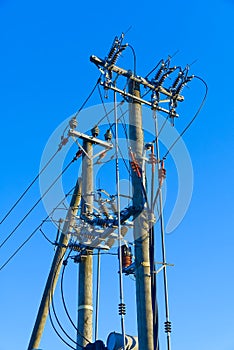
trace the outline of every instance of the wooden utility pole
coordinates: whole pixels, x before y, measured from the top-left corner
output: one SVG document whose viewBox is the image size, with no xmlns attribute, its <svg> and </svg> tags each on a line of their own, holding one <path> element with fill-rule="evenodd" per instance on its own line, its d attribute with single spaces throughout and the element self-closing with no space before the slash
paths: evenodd
<svg viewBox="0 0 234 350">
<path fill-rule="evenodd" d="M 38 349 L 44 329 L 48 314 L 51 302 L 57 282 L 63 261 L 64 257 L 70 237 L 70 228 L 73 226 L 80 202 L 81 198 L 81 182 L 78 178 L 74 191 L 66 218 L 60 238 L 54 257 L 48 277 L 42 298 L 39 308 L 37 316 L 28 347 L 28 350 Z"/>
<path fill-rule="evenodd" d="M 146 212 L 143 210 L 141 214 L 134 219 L 134 232 L 136 277 L 136 295 L 137 313 L 138 335 L 139 349 L 146 350 L 153 350 L 154 348 L 153 322 L 152 307 L 151 284 L 149 249 L 149 225 Z M 131 80 L 129 84 L 129 93 L 137 98 L 132 100 L 129 106 L 129 135 L 132 152 L 134 153 L 137 162 L 142 168 L 142 161 L 144 145 L 144 137 L 142 123 L 142 110 L 140 102 L 136 101 L 140 96 L 140 88 L 139 83 Z M 142 190 L 142 182 L 134 171 L 132 171 L 133 201 L 133 205 L 137 208 L 141 207 L 144 200 Z"/>
<path fill-rule="evenodd" d="M 80 349 L 80 345 L 84 347 L 87 345 L 88 341 L 92 342 L 92 329 L 93 307 L 93 261 L 92 252 L 87 247 L 84 255 L 81 254 L 81 259 L 79 263 L 79 271 L 78 304 L 78 316 L 77 349 Z M 93 152 L 93 146 L 91 141 L 84 140 L 83 147 L 86 153 L 83 154 L 82 165 L 82 196 L 84 204 L 82 208 L 83 215 L 87 215 L 92 212 L 93 202 L 93 162 L 92 158 Z"/>
</svg>

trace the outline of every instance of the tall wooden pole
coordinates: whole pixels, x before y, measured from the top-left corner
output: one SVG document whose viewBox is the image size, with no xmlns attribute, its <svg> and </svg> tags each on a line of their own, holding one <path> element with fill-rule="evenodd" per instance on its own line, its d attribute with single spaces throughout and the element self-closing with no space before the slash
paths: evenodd
<svg viewBox="0 0 234 350">
<path fill-rule="evenodd" d="M 44 291 L 39 308 L 37 316 L 28 347 L 28 350 L 38 349 L 44 329 L 48 314 L 51 301 L 57 282 L 60 272 L 67 246 L 69 242 L 70 236 L 69 232 L 71 227 L 73 226 L 80 202 L 81 198 L 81 185 L 79 180 L 78 180 L 75 187 L 73 195 L 71 200 L 70 205 L 63 228 L 60 238 L 54 257 L 48 277 Z"/>
<path fill-rule="evenodd" d="M 154 348 L 152 305 L 151 288 L 150 262 L 149 251 L 149 227 L 147 215 L 144 210 L 134 221 L 134 241 L 135 245 L 136 287 L 137 322 L 138 326 L 138 333 L 139 349 L 146 350 L 153 350 Z M 129 133 L 131 148 L 139 165 L 142 166 L 142 160 L 144 145 L 144 137 L 142 123 L 142 111 L 141 104 L 133 99 L 129 106 L 130 111 L 129 118 Z M 138 208 L 142 205 L 143 201 L 142 185 L 141 181 L 134 171 L 132 171 L 133 201 L 133 205 Z M 129 93 L 137 97 L 140 97 L 140 88 L 138 83 L 131 80 L 129 84 Z"/>
<path fill-rule="evenodd" d="M 87 249 L 86 251 L 86 255 L 82 256 L 79 265 L 79 273 L 78 306 L 78 316 L 77 349 L 80 349 L 80 346 L 87 346 L 88 341 L 92 342 L 92 329 L 93 307 L 93 258 Z M 82 167 L 82 197 L 85 203 L 84 207 L 82 209 L 83 213 L 87 214 L 92 212 L 93 202 L 93 163 L 92 158 L 93 148 L 92 143 L 88 141 L 83 141 L 83 147 L 87 155 L 83 154 Z"/>
</svg>

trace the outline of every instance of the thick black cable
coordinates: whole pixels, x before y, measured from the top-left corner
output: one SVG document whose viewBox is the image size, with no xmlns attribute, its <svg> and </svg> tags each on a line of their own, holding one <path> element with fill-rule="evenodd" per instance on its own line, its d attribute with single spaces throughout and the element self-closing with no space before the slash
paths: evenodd
<svg viewBox="0 0 234 350">
<path fill-rule="evenodd" d="M 38 174 L 32 181 L 29 185 L 20 196 L 13 205 L 8 211 L 3 218 L 0 223 L 0 226 L 3 223 L 13 210 L 18 204 L 26 194 L 33 185 L 37 180 L 43 172 L 48 166 L 52 161 L 60 150 L 61 148 L 59 147 L 52 157 L 51 157 L 45 165 L 40 171 Z"/>
<path fill-rule="evenodd" d="M 69 340 L 72 341 L 76 346 L 77 344 L 77 342 L 72 339 L 72 338 L 65 330 L 61 324 L 61 322 L 59 320 L 55 309 L 54 300 L 53 292 L 54 288 L 54 281 L 57 271 L 57 270 L 54 273 L 54 274 L 51 286 L 50 292 L 50 296 L 52 308 L 54 315 L 54 316 L 59 327 Z M 66 259 L 64 262 L 68 260 L 72 250 L 71 248 L 70 251 Z M 57 269 L 60 264 L 62 259 L 63 259 L 65 254 L 64 254 L 61 259 L 57 266 Z"/>
<path fill-rule="evenodd" d="M 34 235 L 40 228 L 42 226 L 43 222 L 45 222 L 56 209 L 66 198 L 74 189 L 74 186 L 65 196 L 59 203 L 51 212 L 42 222 L 41 224 L 37 226 L 27 238 L 16 250 L 7 260 L 0 268 L 0 272 L 14 257 L 23 247 Z"/>
<path fill-rule="evenodd" d="M 52 319 L 51 313 L 49 308 L 49 318 L 53 329 L 57 335 L 62 341 L 64 343 L 70 348 L 76 350 L 76 348 L 75 348 L 68 343 L 61 335 L 56 328 Z"/>
<path fill-rule="evenodd" d="M 164 161 L 172 149 L 189 128 L 196 118 L 200 112 L 206 100 L 208 92 L 208 86 L 206 82 L 201 78 L 197 76 L 195 76 L 193 77 L 201 81 L 205 86 L 205 93 L 201 103 L 197 111 L 191 120 L 180 134 L 172 144 L 169 148 L 167 152 L 165 154 L 162 159 L 164 159 Z"/>
<path fill-rule="evenodd" d="M 39 229 L 43 236 L 50 244 L 55 245 L 55 243 L 50 240 L 46 235 L 42 229 L 41 227 L 40 229 Z"/>
<path fill-rule="evenodd" d="M 54 273 L 50 288 L 50 299 L 48 303 L 49 309 L 49 316 L 50 322 L 52 326 L 53 329 L 57 335 L 63 342 L 64 343 L 70 348 L 76 350 L 76 348 L 75 348 L 66 341 L 58 331 L 56 328 L 52 318 L 50 307 L 50 304 L 53 298 L 53 292 L 54 278 L 57 272 L 58 267 L 63 259 L 66 253 L 66 251 L 65 251 L 60 260 L 58 264 L 57 263 L 57 268 L 54 272 Z"/>
<path fill-rule="evenodd" d="M 90 339 L 89 341 L 79 330 L 74 323 L 68 311 L 65 300 L 64 293 L 63 282 L 64 284 L 64 276 L 66 265 L 64 264 L 62 271 L 61 279 L 60 284 L 61 294 L 63 306 L 67 316 L 70 322 L 75 329 L 83 339 L 90 343 Z"/>
<path fill-rule="evenodd" d="M 155 67 L 148 73 L 147 74 L 145 77 L 145 79 L 148 78 L 149 75 L 151 74 L 158 68 L 159 64 L 163 62 L 163 59 L 161 59 Z"/>
<path fill-rule="evenodd" d="M 15 227 L 1 244 L 0 247 L 1 248 L 9 239 L 21 225 L 29 215 L 41 201 L 54 185 L 58 180 L 65 172 L 70 166 L 73 162 L 77 160 L 78 158 L 77 153 L 76 155 L 68 164 L 63 170 L 52 183 L 43 194 L 35 203 L 31 208 L 24 216 L 20 221 Z"/>
<path fill-rule="evenodd" d="M 75 114 L 74 117 L 77 117 L 78 115 L 83 109 L 93 94 L 96 89 L 97 86 L 99 86 L 100 78 L 101 80 L 101 74 L 98 79 L 90 93 L 79 109 Z"/>
<path fill-rule="evenodd" d="M 134 68 L 134 75 L 136 75 L 136 55 L 135 50 L 132 45 L 128 44 L 128 46 L 131 50 L 133 54 L 133 58 Z"/>
</svg>

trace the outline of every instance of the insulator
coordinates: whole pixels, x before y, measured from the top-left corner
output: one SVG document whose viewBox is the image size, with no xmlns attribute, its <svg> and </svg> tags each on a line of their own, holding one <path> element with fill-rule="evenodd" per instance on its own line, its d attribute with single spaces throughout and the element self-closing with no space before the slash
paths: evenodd
<svg viewBox="0 0 234 350">
<path fill-rule="evenodd" d="M 102 213 L 107 217 L 109 217 L 109 213 L 107 208 L 105 204 L 104 203 L 100 203 L 100 208 Z"/>
<path fill-rule="evenodd" d="M 112 247 L 115 242 L 115 238 L 110 238 L 106 241 L 106 245 L 110 248 Z"/>
<path fill-rule="evenodd" d="M 76 117 L 74 117 L 69 121 L 69 125 L 72 130 L 75 129 L 76 129 L 76 128 L 78 124 L 77 119 L 76 121 Z"/>
<path fill-rule="evenodd" d="M 176 94 L 180 94 L 187 83 L 191 81 L 194 77 L 193 75 L 189 77 L 187 77 L 185 81 L 181 82 L 176 91 Z"/>
<path fill-rule="evenodd" d="M 122 226 L 121 229 L 121 236 L 124 237 L 128 231 L 128 228 L 126 226 Z"/>
<path fill-rule="evenodd" d="M 119 315 L 126 315 L 126 305 L 124 303 L 120 303 L 118 306 L 119 311 Z"/>
<path fill-rule="evenodd" d="M 132 263 L 132 257 L 131 248 L 126 245 L 122 245 L 120 248 L 121 254 L 122 263 L 122 267 L 125 268 L 131 265 Z M 119 256 L 119 251 L 118 254 Z"/>
<path fill-rule="evenodd" d="M 141 173 L 139 164 L 135 161 L 130 161 L 130 166 L 131 164 L 132 169 L 140 179 L 141 176 Z"/>
<path fill-rule="evenodd" d="M 98 126 L 97 125 L 93 127 L 91 131 L 93 137 L 97 137 L 98 136 L 100 131 Z"/>
<path fill-rule="evenodd" d="M 165 328 L 165 333 L 171 333 L 171 322 L 170 321 L 166 321 L 164 324 Z"/>
<path fill-rule="evenodd" d="M 173 83 L 172 85 L 172 89 L 176 89 L 177 88 L 180 81 L 182 79 L 183 73 L 184 72 L 180 71 L 177 77 Z"/>
<path fill-rule="evenodd" d="M 158 85 L 161 86 L 169 75 L 174 72 L 174 70 L 177 68 L 175 67 L 171 68 L 170 67 L 164 75 L 163 73 L 163 75 L 160 80 L 159 79 Z"/>
<path fill-rule="evenodd" d="M 114 39 L 112 46 L 108 54 L 107 58 L 110 60 L 113 56 L 113 53 L 114 55 L 116 49 L 116 45 L 117 45 L 119 41 L 117 35 Z"/>
<path fill-rule="evenodd" d="M 114 214 L 117 215 L 117 208 L 116 204 L 114 200 L 111 200 L 109 203 Z"/>
<path fill-rule="evenodd" d="M 112 134 L 110 129 L 108 129 L 105 134 L 104 136 L 106 141 L 111 141 L 112 137 Z"/>
<path fill-rule="evenodd" d="M 157 81 L 161 75 L 165 68 L 165 65 L 164 60 L 161 64 L 161 66 L 157 73 L 156 74 L 154 79 Z"/>
</svg>

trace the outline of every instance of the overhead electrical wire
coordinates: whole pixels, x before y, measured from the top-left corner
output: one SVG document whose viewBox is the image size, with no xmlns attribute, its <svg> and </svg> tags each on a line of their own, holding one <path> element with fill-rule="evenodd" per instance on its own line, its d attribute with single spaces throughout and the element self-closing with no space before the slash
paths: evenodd
<svg viewBox="0 0 234 350">
<path fill-rule="evenodd" d="M 121 229 L 120 208 L 120 184 L 119 163 L 118 154 L 119 148 L 118 141 L 119 143 L 118 136 L 118 124 L 117 105 L 116 92 L 114 92 L 114 104 L 115 108 L 114 112 L 115 130 L 115 153 L 116 157 L 115 161 L 116 161 L 115 165 L 116 175 L 116 184 L 117 202 L 118 224 L 118 246 L 119 252 L 122 252 L 121 251 Z M 119 256 L 119 312 L 121 323 L 121 329 L 123 341 L 123 350 L 127 349 L 126 348 L 125 343 L 125 326 L 124 317 L 125 313 L 124 292 L 123 287 L 122 258 L 122 254 L 120 253 Z"/>
<path fill-rule="evenodd" d="M 1 242 L 0 248 L 2 248 L 5 244 L 16 231 L 21 225 L 29 215 L 36 207 L 50 190 L 58 180 L 66 171 L 71 165 L 73 163 L 78 159 L 80 155 L 78 153 L 80 152 L 78 151 L 75 156 L 62 171 L 56 178 L 43 194 L 35 203 L 31 208 L 23 217 L 10 233 L 2 243 Z"/>
<path fill-rule="evenodd" d="M 76 187 L 73 187 L 65 196 L 51 212 L 42 222 L 40 225 L 38 225 L 26 239 L 15 251 L 6 261 L 0 268 L 0 272 L 15 256 L 26 244 L 34 235 L 40 228 L 43 224 L 52 214 L 57 208 L 71 193 L 74 189 Z"/>
<path fill-rule="evenodd" d="M 0 222 L 0 225 L 4 222 L 14 209 L 19 203 L 23 198 L 29 190 L 49 165 L 61 149 L 62 148 L 62 144 L 61 142 L 57 150 L 48 161 L 40 171 L 31 182 L 19 197 L 5 215 Z M 75 117 L 81 112 L 93 94 L 96 88 L 99 83 L 100 79 L 100 77 L 99 77 L 93 88 L 90 93 L 86 99 L 82 104 L 78 111 L 75 113 Z M 66 127 L 65 131 L 67 129 Z"/>
<path fill-rule="evenodd" d="M 196 113 L 195 113 L 193 117 L 187 125 L 179 135 L 169 148 L 165 154 L 162 159 L 166 159 L 168 155 L 174 147 L 179 140 L 186 132 L 197 117 L 201 110 L 206 100 L 208 92 L 208 86 L 206 82 L 201 78 L 197 76 L 194 76 L 194 78 L 199 80 L 204 84 L 205 88 L 205 93 L 201 103 Z"/>
<path fill-rule="evenodd" d="M 55 157 L 60 150 L 61 149 L 60 146 L 57 150 L 48 161 L 45 165 L 40 171 L 37 175 L 28 186 L 16 201 L 8 211 L 0 222 L 0 226 L 3 223 L 13 210 L 23 198 L 36 181 L 44 171 L 49 165 Z"/>
<path fill-rule="evenodd" d="M 111 123 L 110 119 L 109 118 L 109 114 L 114 111 L 114 108 L 117 108 L 122 105 L 125 101 L 120 102 L 119 105 L 117 102 L 117 106 L 113 108 L 112 109 L 111 111 L 107 113 L 106 107 L 101 93 L 100 87 L 99 85 L 98 89 L 101 101 L 105 112 L 105 116 L 100 120 L 103 120 L 106 116 L 108 121 L 109 127 L 113 135 L 114 138 L 115 136 L 115 130 L 113 128 L 115 124 L 115 122 Z M 123 155 L 122 151 L 118 145 L 118 149 L 122 159 L 128 172 L 131 174 L 129 168 Z M 123 111 L 119 118 L 118 116 L 118 122 L 127 112 L 126 110 L 124 113 Z"/>
<path fill-rule="evenodd" d="M 50 240 L 46 235 L 42 229 L 41 226 L 39 230 L 41 232 L 43 236 L 50 244 L 55 245 L 55 243 Z"/>
</svg>

